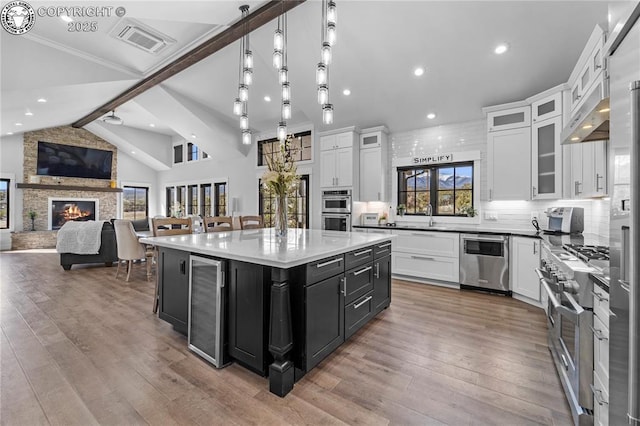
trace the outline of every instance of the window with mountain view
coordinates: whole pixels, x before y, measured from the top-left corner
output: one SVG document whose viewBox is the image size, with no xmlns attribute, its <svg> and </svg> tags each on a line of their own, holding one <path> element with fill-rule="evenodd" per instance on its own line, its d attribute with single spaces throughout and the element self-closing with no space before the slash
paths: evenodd
<svg viewBox="0 0 640 426">
<path fill-rule="evenodd" d="M 10 199 L 9 195 L 10 187 L 10 179 L 0 179 L 0 229 L 8 229 L 10 224 L 9 225 L 10 207 L 9 201 Z"/>
<path fill-rule="evenodd" d="M 473 206 L 473 162 L 443 165 L 403 167 L 398 168 L 398 203 L 406 206 L 405 214 L 416 215 L 426 215 L 428 203 L 432 205 L 433 215 L 446 216 L 466 215 L 466 209 Z"/>
<path fill-rule="evenodd" d="M 127 186 L 123 186 L 123 219 L 134 220 L 145 218 L 148 216 L 148 196 L 149 188 L 145 187 Z"/>
</svg>

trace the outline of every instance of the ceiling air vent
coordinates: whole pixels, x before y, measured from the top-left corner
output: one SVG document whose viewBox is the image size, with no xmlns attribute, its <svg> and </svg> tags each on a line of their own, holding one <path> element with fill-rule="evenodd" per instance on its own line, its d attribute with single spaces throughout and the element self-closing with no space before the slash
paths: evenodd
<svg viewBox="0 0 640 426">
<path fill-rule="evenodd" d="M 118 23 L 110 32 L 112 36 L 129 44 L 152 54 L 157 54 L 167 46 L 176 42 L 175 40 L 133 19 L 125 18 Z"/>
</svg>

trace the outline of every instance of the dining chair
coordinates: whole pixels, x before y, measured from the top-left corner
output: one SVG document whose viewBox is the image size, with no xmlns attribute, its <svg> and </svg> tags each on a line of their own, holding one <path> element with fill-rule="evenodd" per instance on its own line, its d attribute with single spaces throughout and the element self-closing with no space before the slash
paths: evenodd
<svg viewBox="0 0 640 426">
<path fill-rule="evenodd" d="M 118 219 L 113 221 L 116 238 L 118 261 L 118 265 L 116 273 L 116 278 L 118 278 L 120 267 L 124 260 L 127 264 L 127 272 L 126 281 L 130 281 L 130 276 L 134 260 L 146 260 L 147 280 L 151 279 L 151 265 L 153 261 L 153 251 L 149 249 L 143 244 L 139 242 L 135 231 L 131 221 Z"/>
<path fill-rule="evenodd" d="M 245 230 L 246 229 L 257 229 L 264 228 L 264 222 L 262 216 L 241 216 L 240 221 L 241 229 Z"/>
<path fill-rule="evenodd" d="M 161 218 L 152 218 L 152 229 L 154 237 L 187 234 L 192 234 L 192 220 L 189 218 L 169 218 L 163 217 Z M 157 313 L 158 307 L 158 301 L 159 297 L 158 292 L 158 282 L 157 275 L 156 273 L 155 294 L 153 309 L 153 313 Z M 157 264 L 158 252 L 156 247 L 153 252 L 154 254 L 153 259 L 155 264 Z"/>
<path fill-rule="evenodd" d="M 233 223 L 233 218 L 226 216 L 212 216 L 210 217 L 205 217 L 204 220 L 205 228 L 206 232 L 221 232 L 232 231 L 234 230 Z"/>
</svg>

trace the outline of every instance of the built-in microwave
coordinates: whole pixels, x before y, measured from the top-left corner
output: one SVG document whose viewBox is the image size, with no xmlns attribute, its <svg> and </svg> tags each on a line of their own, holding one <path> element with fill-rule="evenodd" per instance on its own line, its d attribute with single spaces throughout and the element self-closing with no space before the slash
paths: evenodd
<svg viewBox="0 0 640 426">
<path fill-rule="evenodd" d="M 351 214 L 352 202 L 351 190 L 328 190 L 322 192 L 322 213 L 336 213 Z"/>
<path fill-rule="evenodd" d="M 322 230 L 351 231 L 351 214 L 331 213 L 322 213 Z"/>
</svg>

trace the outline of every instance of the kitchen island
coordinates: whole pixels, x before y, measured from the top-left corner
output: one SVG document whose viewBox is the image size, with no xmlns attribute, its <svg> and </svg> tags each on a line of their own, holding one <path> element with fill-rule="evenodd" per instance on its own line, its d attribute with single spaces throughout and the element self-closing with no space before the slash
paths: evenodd
<svg viewBox="0 0 640 426">
<path fill-rule="evenodd" d="M 227 346 L 229 356 L 238 363 L 262 375 L 269 375 L 270 392 L 284 397 L 293 387 L 294 382 L 301 378 L 366 323 L 391 303 L 391 236 L 333 231 L 291 229 L 285 238 L 276 237 L 273 229 L 250 230 L 143 238 L 140 242 L 158 247 L 159 317 L 172 324 L 177 331 L 188 335 L 190 296 L 190 258 L 199 257 L 221 261 L 224 278 L 223 287 L 228 299 L 223 319 L 222 344 Z"/>
</svg>

